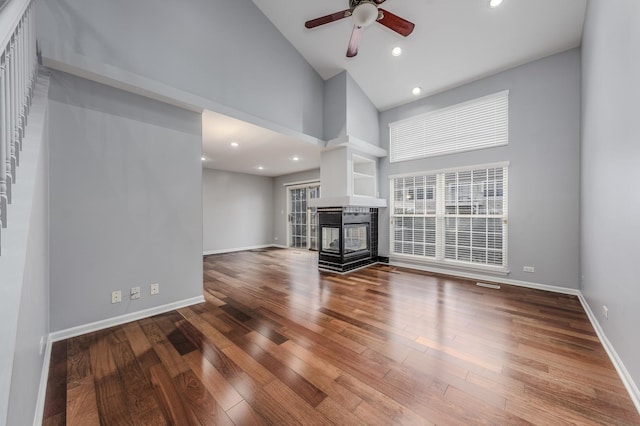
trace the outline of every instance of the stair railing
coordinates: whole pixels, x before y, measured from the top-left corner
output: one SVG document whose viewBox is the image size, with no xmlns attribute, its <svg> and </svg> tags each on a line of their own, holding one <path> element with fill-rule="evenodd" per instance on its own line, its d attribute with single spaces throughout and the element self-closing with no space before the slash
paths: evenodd
<svg viewBox="0 0 640 426">
<path fill-rule="evenodd" d="M 8 221 L 8 206 L 12 200 L 12 188 L 17 180 L 17 168 L 20 164 L 20 154 L 27 125 L 27 121 L 35 86 L 37 74 L 37 61 L 34 7 L 35 0 L 10 0 L 0 10 L 0 22 L 3 24 L 0 31 L 0 218 L 1 228 L 6 228 Z M 3 25 L 7 22 L 14 22 L 10 25 Z M 1 252 L 1 237 L 0 239 L 0 254 Z"/>
</svg>

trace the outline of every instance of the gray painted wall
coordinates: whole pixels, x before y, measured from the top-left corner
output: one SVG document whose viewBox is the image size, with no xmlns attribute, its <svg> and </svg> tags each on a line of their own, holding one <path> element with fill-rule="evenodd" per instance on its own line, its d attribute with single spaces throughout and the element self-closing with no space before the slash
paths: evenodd
<svg viewBox="0 0 640 426">
<path fill-rule="evenodd" d="M 281 176 L 274 178 L 273 197 L 274 203 L 273 244 L 288 246 L 287 238 L 287 187 L 283 185 L 290 183 L 314 180 L 319 182 L 320 178 L 320 168 L 308 171 Z"/>
<path fill-rule="evenodd" d="M 344 70 L 339 74 L 325 81 L 324 94 L 324 139 L 328 141 L 348 135 L 378 146 L 380 141 L 379 132 L 379 113 L 373 104 L 351 76 Z"/>
<path fill-rule="evenodd" d="M 640 323 L 640 290 L 637 263 L 640 258 L 640 224 L 633 218 L 640 209 L 637 187 L 640 180 L 640 168 L 637 163 L 640 158 L 640 124 L 637 101 L 640 97 L 640 85 L 637 80 L 640 75 L 640 2 L 624 0 L 589 0 L 583 40 L 582 177 L 581 204 L 581 257 L 582 291 L 596 317 L 636 384 L 640 386 L 640 340 L 634 326 Z M 602 305 L 609 307 L 609 319 L 604 319 Z"/>
<path fill-rule="evenodd" d="M 381 146 L 388 150 L 389 142 L 388 123 L 507 89 L 510 89 L 509 126 L 509 146 L 392 164 L 385 158 L 380 161 L 379 190 L 382 198 L 389 198 L 389 175 L 503 161 L 509 161 L 509 268 L 511 272 L 507 278 L 535 283 L 573 288 L 579 288 L 579 215 L 580 51 L 575 49 L 521 66 L 449 91 L 380 113 Z M 382 208 L 380 219 L 380 254 L 387 255 L 389 248 L 389 210 Z M 523 273 L 524 265 L 535 267 L 535 273 Z"/>
<path fill-rule="evenodd" d="M 323 80 L 250 0 L 189 0 L 185 2 L 159 2 L 152 0 L 111 0 L 48 0 L 39 3 L 38 18 L 39 45 L 46 57 L 63 62 L 73 55 L 95 64 L 103 64 L 136 74 L 306 134 L 322 139 L 323 123 Z"/>
<path fill-rule="evenodd" d="M 347 80 L 347 72 L 344 71 L 325 81 L 324 88 L 324 95 L 323 112 L 324 116 L 323 131 L 324 139 L 328 141 L 347 135 L 347 94 L 346 90 Z"/>
<path fill-rule="evenodd" d="M 353 78 L 347 73 L 346 91 L 347 95 L 347 134 L 351 136 L 377 146 L 380 144 L 379 120 L 379 112 Z"/>
<path fill-rule="evenodd" d="M 62 73 L 56 72 L 52 77 L 50 92 L 50 220 L 52 224 L 50 236 L 51 265 L 50 270 L 51 331 L 56 331 L 202 295 L 202 280 L 201 127 L 200 115 Z M 129 287 L 141 286 L 141 299 L 131 301 L 128 297 Z M 112 290 L 123 290 L 123 303 L 110 304 Z M 160 283 L 160 295 L 149 297 L 150 283 Z"/>
<path fill-rule="evenodd" d="M 207 169 L 203 169 L 202 195 L 203 209 L 203 249 L 205 253 L 213 251 L 230 250 L 272 244 L 273 237 L 274 209 L 273 187 L 275 178 Z"/>
</svg>

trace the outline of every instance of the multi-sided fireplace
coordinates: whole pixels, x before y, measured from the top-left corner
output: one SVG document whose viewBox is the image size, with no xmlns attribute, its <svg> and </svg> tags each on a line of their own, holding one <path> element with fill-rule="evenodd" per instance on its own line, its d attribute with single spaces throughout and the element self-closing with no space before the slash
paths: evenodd
<svg viewBox="0 0 640 426">
<path fill-rule="evenodd" d="M 378 146 L 343 134 L 345 128 L 341 125 L 333 129 L 343 136 L 329 140 L 321 154 L 320 180 L 323 196 L 309 201 L 309 206 L 317 208 L 319 249 L 318 262 L 320 269 L 342 273 L 373 264 L 378 262 L 378 209 L 387 207 L 387 199 L 378 198 L 377 183 L 377 158 L 387 157 L 387 152 Z M 334 100 L 340 105 L 344 102 L 343 98 Z M 360 129 L 366 134 L 375 129 Z"/>
<path fill-rule="evenodd" d="M 320 233 L 319 262 L 319 268 L 339 272 L 344 272 L 365 266 L 376 262 L 378 257 L 377 248 L 377 217 L 378 213 L 376 208 L 356 207 L 319 207 L 318 216 Z"/>
</svg>

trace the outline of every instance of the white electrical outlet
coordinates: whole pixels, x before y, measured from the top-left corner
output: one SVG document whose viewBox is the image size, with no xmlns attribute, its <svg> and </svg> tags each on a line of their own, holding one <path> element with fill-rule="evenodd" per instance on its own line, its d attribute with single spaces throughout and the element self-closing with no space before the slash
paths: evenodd
<svg viewBox="0 0 640 426">
<path fill-rule="evenodd" d="M 159 284 L 157 283 L 155 283 L 150 285 L 150 293 L 151 295 L 155 295 L 159 294 Z"/>
<path fill-rule="evenodd" d="M 111 304 L 120 303 L 122 300 L 121 291 L 119 290 L 117 291 L 113 291 L 112 294 Z"/>
<path fill-rule="evenodd" d="M 608 320 L 608 309 L 606 305 L 603 305 L 602 310 L 603 310 L 603 314 L 606 320 L 607 318 Z"/>
<path fill-rule="evenodd" d="M 130 297 L 132 300 L 135 299 L 139 299 L 140 297 L 140 287 L 134 287 L 130 289 Z"/>
<path fill-rule="evenodd" d="M 523 269 L 524 272 L 533 273 L 535 272 L 535 268 L 531 266 L 524 266 Z"/>
</svg>

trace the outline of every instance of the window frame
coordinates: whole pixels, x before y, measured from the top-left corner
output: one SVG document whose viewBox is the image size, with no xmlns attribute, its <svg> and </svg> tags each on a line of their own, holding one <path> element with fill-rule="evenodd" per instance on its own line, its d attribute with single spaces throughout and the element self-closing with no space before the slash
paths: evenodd
<svg viewBox="0 0 640 426">
<path fill-rule="evenodd" d="M 391 260 L 406 261 L 487 272 L 505 275 L 509 273 L 508 264 L 508 176 L 509 162 L 499 162 L 461 167 L 399 174 L 389 176 L 390 197 L 389 216 L 389 251 Z M 502 265 L 497 265 L 446 258 L 446 220 L 453 218 L 500 219 L 502 226 L 501 232 L 502 238 L 501 245 Z M 469 172 L 472 176 L 475 171 L 502 168 L 502 194 L 500 198 L 502 205 L 502 214 L 491 213 L 487 207 L 484 214 L 473 213 L 469 214 L 447 213 L 445 208 L 448 189 L 445 180 L 445 175 L 451 173 L 464 173 Z M 396 241 L 396 233 L 395 220 L 402 218 L 425 218 L 433 219 L 435 216 L 435 255 L 433 256 L 399 253 L 395 251 Z M 425 211 L 418 214 L 414 212 L 410 214 L 396 214 L 396 206 L 395 181 L 402 178 L 423 177 L 429 178 L 436 176 L 436 186 L 434 190 L 436 202 L 435 213 Z M 483 194 L 492 189 L 498 192 L 495 185 L 485 184 L 482 190 Z M 407 230 L 402 230 L 403 234 L 415 232 L 414 228 Z M 470 227 L 474 221 L 469 220 Z M 487 263 L 489 251 L 487 247 Z M 499 196 L 495 194 L 494 201 Z M 409 242 L 403 238 L 403 242 Z"/>
</svg>

